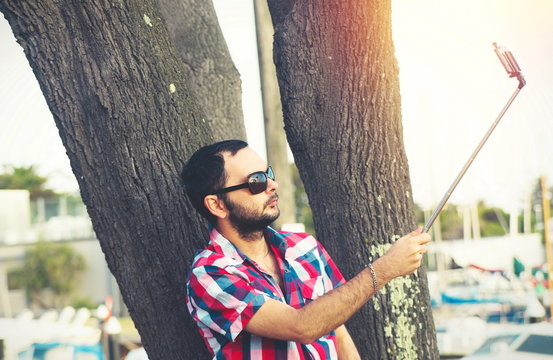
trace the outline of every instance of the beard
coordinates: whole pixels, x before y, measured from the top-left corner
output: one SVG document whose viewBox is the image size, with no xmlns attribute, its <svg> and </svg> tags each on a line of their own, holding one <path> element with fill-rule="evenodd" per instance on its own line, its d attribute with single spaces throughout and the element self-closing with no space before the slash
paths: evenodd
<svg viewBox="0 0 553 360">
<path fill-rule="evenodd" d="M 280 214 L 280 210 L 276 207 L 277 213 L 265 214 L 264 211 L 271 202 L 279 197 L 275 194 L 265 203 L 261 211 L 257 211 L 232 202 L 228 198 L 223 198 L 225 205 L 229 211 L 229 219 L 232 225 L 244 239 L 254 239 L 258 238 L 260 232 L 261 232 L 278 218 Z"/>
</svg>

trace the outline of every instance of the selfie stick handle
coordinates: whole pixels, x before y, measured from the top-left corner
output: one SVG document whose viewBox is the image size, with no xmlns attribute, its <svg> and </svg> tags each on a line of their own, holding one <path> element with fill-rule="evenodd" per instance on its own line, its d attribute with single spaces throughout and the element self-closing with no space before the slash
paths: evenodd
<svg viewBox="0 0 553 360">
<path fill-rule="evenodd" d="M 428 231 L 436 219 L 448 200 L 462 178 L 489 137 L 496 127 L 526 82 L 511 52 L 502 47 L 498 47 L 496 43 L 494 43 L 495 51 L 510 77 L 516 77 L 519 81 L 519 85 L 492 125 L 488 130 L 464 166 L 451 185 L 430 217 L 424 227 L 424 232 L 428 232 Z"/>
</svg>

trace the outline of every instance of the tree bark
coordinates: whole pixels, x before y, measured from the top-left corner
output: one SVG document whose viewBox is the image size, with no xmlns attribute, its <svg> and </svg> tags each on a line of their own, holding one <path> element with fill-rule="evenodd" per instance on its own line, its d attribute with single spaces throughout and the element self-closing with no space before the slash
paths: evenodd
<svg viewBox="0 0 553 360">
<path fill-rule="evenodd" d="M 246 133 L 243 120 L 240 76 L 232 60 L 226 43 L 219 25 L 212 0 L 157 0 L 161 11 L 167 23 L 167 27 L 174 44 L 182 58 L 185 64 L 183 76 L 187 78 L 200 106 L 206 115 L 206 119 L 216 141 L 228 139 L 237 139 L 246 140 Z"/>
<path fill-rule="evenodd" d="M 414 210 L 407 161 L 403 147 L 398 71 L 391 34 L 391 1 L 372 1 L 268 0 L 275 29 L 275 59 L 280 88 L 286 132 L 312 207 L 317 235 L 336 261 L 346 277 L 351 278 L 370 262 L 381 256 L 396 238 L 415 229 Z M 421 268 L 416 274 L 394 280 L 354 316 L 347 325 L 364 359 L 439 359 L 425 271 Z"/>
<path fill-rule="evenodd" d="M 280 199 L 279 203 L 280 215 L 273 225 L 280 230 L 284 224 L 295 223 L 295 205 L 291 166 L 287 158 L 288 148 L 282 114 L 282 108 L 275 68 L 272 55 L 273 51 L 272 43 L 274 31 L 266 0 L 254 0 L 257 39 L 264 118 L 266 146 L 268 163 L 272 166 L 276 174 L 279 187 L 278 192 Z"/>
<path fill-rule="evenodd" d="M 185 302 L 185 278 L 195 249 L 204 247 L 208 232 L 187 200 L 177 175 L 185 160 L 200 146 L 214 141 L 204 116 L 191 93 L 183 63 L 171 43 L 162 17 L 154 0 L 73 2 L 67 1 L 30 1 L 0 0 L 0 9 L 8 20 L 38 80 L 58 128 L 98 238 L 110 269 L 115 276 L 150 359 L 197 359 L 209 356 L 186 309 Z"/>
</svg>

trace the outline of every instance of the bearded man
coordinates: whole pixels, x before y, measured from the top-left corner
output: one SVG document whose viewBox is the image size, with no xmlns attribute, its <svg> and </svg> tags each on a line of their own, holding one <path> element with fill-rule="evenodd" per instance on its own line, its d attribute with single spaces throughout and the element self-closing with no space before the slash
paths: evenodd
<svg viewBox="0 0 553 360">
<path fill-rule="evenodd" d="M 273 171 L 245 142 L 238 140 L 227 140 L 200 148 L 184 166 L 181 176 L 191 203 L 210 223 L 210 238 L 207 247 L 196 254 L 187 282 L 187 306 L 206 344 L 214 359 L 360 359 L 359 354 L 344 324 L 347 320 L 383 286 L 393 278 L 413 273 L 418 268 L 430 237 L 419 228 L 395 242 L 388 252 L 358 273 L 355 277 L 346 282 L 333 261 L 321 244 L 309 234 L 277 231 L 268 226 L 279 217 L 277 185 Z"/>
</svg>

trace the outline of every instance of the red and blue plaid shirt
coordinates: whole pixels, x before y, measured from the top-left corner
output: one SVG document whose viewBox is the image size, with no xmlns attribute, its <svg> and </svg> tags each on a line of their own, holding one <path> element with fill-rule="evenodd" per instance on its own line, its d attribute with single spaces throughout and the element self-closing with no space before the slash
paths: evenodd
<svg viewBox="0 0 553 360">
<path fill-rule="evenodd" d="M 265 231 L 265 236 L 275 255 L 281 272 L 285 290 L 284 294 L 274 279 L 213 228 L 210 232 L 210 241 L 207 248 L 197 253 L 187 283 L 187 306 L 198 327 L 203 338 L 214 359 L 337 359 L 336 336 L 333 331 L 310 344 L 304 344 L 267 338 L 246 332 L 244 328 L 259 308 L 270 298 L 284 302 L 295 308 L 300 308 L 311 301 L 344 283 L 344 278 L 322 245 L 309 234 L 280 232 L 269 228 Z"/>
</svg>

